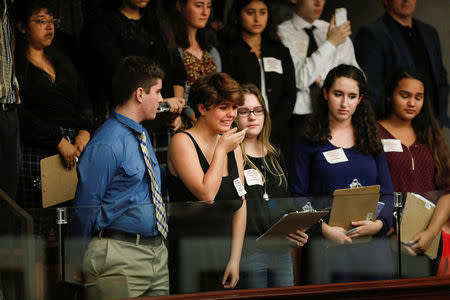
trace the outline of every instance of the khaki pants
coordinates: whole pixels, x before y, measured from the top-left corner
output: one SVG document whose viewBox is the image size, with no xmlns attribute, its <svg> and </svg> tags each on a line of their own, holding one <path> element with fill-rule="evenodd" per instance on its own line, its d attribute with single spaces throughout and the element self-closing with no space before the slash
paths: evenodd
<svg viewBox="0 0 450 300">
<path fill-rule="evenodd" d="M 151 296 L 168 295 L 169 291 L 169 276 L 167 264 L 168 258 L 167 249 L 163 241 L 158 246 L 138 245 L 132 243 L 111 239 L 94 237 L 90 242 L 84 256 L 83 267 L 83 272 L 86 283 L 87 296 L 89 300 L 136 297 L 143 296 Z"/>
</svg>

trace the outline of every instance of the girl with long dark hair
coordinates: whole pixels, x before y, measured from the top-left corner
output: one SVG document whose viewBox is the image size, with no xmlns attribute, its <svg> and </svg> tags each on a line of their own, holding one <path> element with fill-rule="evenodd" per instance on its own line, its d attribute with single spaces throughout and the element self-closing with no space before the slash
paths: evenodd
<svg viewBox="0 0 450 300">
<path fill-rule="evenodd" d="M 224 30 L 223 35 L 224 39 L 221 51 L 223 58 L 223 71 L 232 75 L 239 83 L 253 83 L 260 89 L 265 101 L 266 106 L 272 120 L 272 141 L 280 147 L 283 137 L 287 137 L 287 122 L 291 115 L 295 102 L 296 93 L 294 69 L 293 63 L 288 49 L 282 45 L 271 18 L 270 1 L 264 0 L 236 0 L 232 9 L 229 24 Z"/>
<path fill-rule="evenodd" d="M 418 234 L 411 240 L 412 246 L 406 248 L 413 256 L 421 254 L 428 249 L 435 236 L 440 233 L 444 226 L 442 233 L 444 249 L 442 267 L 439 271 L 439 274 L 449 273 L 447 260 L 450 254 L 449 235 L 450 229 L 448 222 L 450 215 L 450 197 L 448 193 L 450 186 L 450 161 L 443 131 L 433 113 L 424 76 L 413 69 L 403 68 L 394 72 L 386 82 L 384 100 L 380 103 L 378 111 L 378 127 L 382 140 L 392 179 L 394 190 L 398 192 L 413 192 L 418 193 L 431 200 L 437 200 L 441 195 L 432 219 L 426 230 Z M 403 274 L 408 277 L 428 276 L 436 274 L 437 264 L 424 256 L 414 257 L 404 255 Z M 441 196 L 443 190 L 445 195 Z"/>
<path fill-rule="evenodd" d="M 171 4 L 172 15 L 175 37 L 175 44 L 180 57 L 183 62 L 187 76 L 184 88 L 184 98 L 188 99 L 190 86 L 198 79 L 204 75 L 214 72 L 222 72 L 222 66 L 221 58 L 215 46 L 215 41 L 214 32 L 210 24 L 210 20 L 212 0 L 175 0 L 175 4 Z M 193 109 L 188 108 L 182 113 L 194 124 L 196 119 Z"/>
<path fill-rule="evenodd" d="M 324 82 L 321 96 L 307 125 L 305 135 L 294 142 L 289 179 L 291 193 L 295 196 L 324 196 L 331 197 L 336 189 L 349 188 L 356 185 L 363 186 L 380 185 L 384 206 L 375 221 L 355 220 L 352 224 L 356 230 L 348 234 L 342 227 L 330 226 L 324 220 L 312 236 L 313 246 L 307 246 L 305 267 L 310 266 L 311 273 L 305 275 L 311 283 L 337 281 L 350 281 L 354 280 L 392 278 L 392 268 L 389 247 L 384 235 L 391 228 L 393 207 L 392 195 L 393 189 L 385 156 L 382 150 L 382 145 L 377 133 L 374 116 L 367 98 L 366 79 L 362 71 L 355 67 L 347 65 L 340 65 L 329 72 Z M 369 243 L 352 243 L 353 239 L 364 236 L 381 237 Z M 329 245 L 350 244 L 345 246 L 327 247 Z M 325 238 L 325 244 L 321 244 L 320 235 Z M 313 208 L 317 204 L 313 198 L 312 202 Z"/>
</svg>

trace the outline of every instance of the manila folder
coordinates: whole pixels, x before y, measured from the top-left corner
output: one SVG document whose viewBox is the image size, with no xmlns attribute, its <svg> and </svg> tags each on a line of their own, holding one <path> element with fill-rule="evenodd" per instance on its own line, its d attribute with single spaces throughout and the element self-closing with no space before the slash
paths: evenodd
<svg viewBox="0 0 450 300">
<path fill-rule="evenodd" d="M 376 214 L 378 206 L 380 188 L 379 184 L 378 185 L 370 186 L 354 188 L 340 189 L 334 191 L 333 196 L 333 202 L 330 216 L 329 225 L 341 227 L 347 230 L 353 229 L 351 222 L 354 221 L 366 220 L 375 221 Z M 354 239 L 360 242 L 370 241 L 372 237 L 361 237 Z"/>
<path fill-rule="evenodd" d="M 413 193 L 408 193 L 406 199 L 405 207 L 403 211 L 400 228 L 401 242 L 407 244 L 419 233 L 426 229 L 431 219 L 434 212 L 435 206 L 432 202 L 421 196 Z M 436 259 L 441 235 L 439 232 L 431 243 L 425 254 L 432 259 Z"/>
<path fill-rule="evenodd" d="M 74 199 L 78 180 L 77 177 L 76 166 L 69 169 L 65 167 L 59 154 L 42 159 L 40 162 L 41 177 L 42 197 L 42 204 L 44 208 L 62 203 Z"/>
</svg>

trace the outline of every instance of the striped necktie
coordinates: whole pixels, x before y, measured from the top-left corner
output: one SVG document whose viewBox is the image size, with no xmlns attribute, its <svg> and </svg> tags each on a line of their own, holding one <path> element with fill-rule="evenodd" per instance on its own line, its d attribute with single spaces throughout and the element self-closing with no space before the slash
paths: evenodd
<svg viewBox="0 0 450 300">
<path fill-rule="evenodd" d="M 167 238 L 168 231 L 168 227 L 165 208 L 162 200 L 161 195 L 155 176 L 147 146 L 147 139 L 144 131 L 138 137 L 143 155 L 146 165 L 148 173 L 150 177 L 152 194 L 152 200 L 155 207 L 156 216 L 157 222 L 157 228 L 164 238 Z"/>
</svg>

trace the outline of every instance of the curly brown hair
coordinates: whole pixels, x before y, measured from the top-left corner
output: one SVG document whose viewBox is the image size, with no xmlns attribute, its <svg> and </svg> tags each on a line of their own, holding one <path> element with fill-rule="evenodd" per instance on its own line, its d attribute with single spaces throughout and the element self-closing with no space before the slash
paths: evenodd
<svg viewBox="0 0 450 300">
<path fill-rule="evenodd" d="M 353 79 L 358 83 L 359 93 L 362 97 L 361 101 L 358 105 L 352 117 L 351 121 L 354 129 L 355 141 L 354 149 L 359 152 L 366 154 L 376 155 L 382 152 L 382 145 L 377 131 L 375 117 L 371 105 L 367 96 L 367 83 L 366 78 L 363 72 L 357 68 L 353 66 L 341 64 L 329 71 L 325 80 L 322 90 L 329 91 L 337 78 L 343 77 Z M 331 138 L 331 132 L 329 126 L 329 117 L 328 104 L 321 92 L 319 99 L 311 99 L 318 102 L 313 105 L 313 112 L 306 125 L 304 137 L 313 143 L 322 144 L 326 144 Z"/>
</svg>

